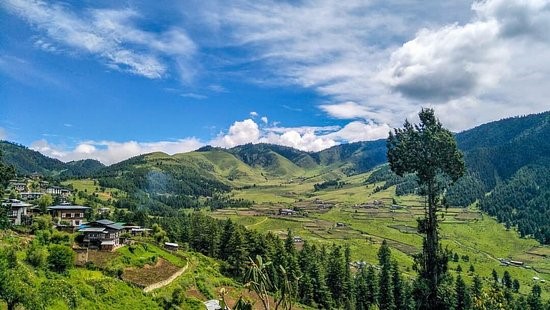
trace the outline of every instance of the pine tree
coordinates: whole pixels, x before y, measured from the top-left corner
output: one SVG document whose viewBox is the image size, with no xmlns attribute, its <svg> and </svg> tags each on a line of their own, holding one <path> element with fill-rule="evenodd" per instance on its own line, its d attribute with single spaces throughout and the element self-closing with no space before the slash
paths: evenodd
<svg viewBox="0 0 550 310">
<path fill-rule="evenodd" d="M 479 275 L 475 274 L 473 280 L 473 282 L 471 292 L 471 296 L 473 309 L 483 309 L 483 298 L 482 294 L 483 290 L 483 285 L 481 279 Z"/>
<path fill-rule="evenodd" d="M 438 232 L 437 211 L 440 204 L 440 196 L 450 182 L 438 182 L 443 179 L 455 182 L 464 174 L 465 168 L 463 156 L 458 149 L 453 134 L 442 126 L 435 116 L 433 109 L 422 109 L 419 115 L 421 123 L 415 126 L 406 121 L 403 129 L 395 129 L 393 134 L 391 131 L 387 141 L 387 155 L 391 170 L 400 176 L 410 173 L 415 173 L 423 193 L 426 197 L 427 205 L 425 218 L 419 221 L 419 232 L 425 234 L 422 254 L 415 256 L 415 268 L 419 274 L 417 289 L 418 305 L 422 308 L 434 309 L 442 308 L 441 301 L 438 295 L 438 286 L 446 275 L 448 258 L 441 248 Z M 446 178 L 439 178 L 444 175 Z"/>
<path fill-rule="evenodd" d="M 502 283 L 507 289 L 511 289 L 512 287 L 513 282 L 509 272 L 506 270 L 503 275 L 502 282 Z"/>
<path fill-rule="evenodd" d="M 343 299 L 344 297 L 344 303 L 345 309 L 349 309 L 349 310 L 353 309 L 353 302 L 354 298 L 353 289 L 353 285 L 351 271 L 350 267 L 351 263 L 351 250 L 349 246 L 350 245 L 346 245 L 344 251 L 344 294 Z"/>
<path fill-rule="evenodd" d="M 356 276 L 354 284 L 355 300 L 355 310 L 368 310 L 371 304 L 368 299 L 367 275 L 366 267 L 360 267 L 360 269 Z"/>
<path fill-rule="evenodd" d="M 539 285 L 535 284 L 532 288 L 532 290 L 530 294 L 527 299 L 527 302 L 529 306 L 530 310 L 543 310 L 543 304 L 541 298 L 541 289 Z"/>
<path fill-rule="evenodd" d="M 243 235 L 240 229 L 236 229 L 229 240 L 228 244 L 229 254 L 228 252 L 227 262 L 229 266 L 229 270 L 232 275 L 240 279 L 244 274 L 246 264 L 248 260 L 248 255 L 245 248 L 244 242 Z"/>
<path fill-rule="evenodd" d="M 460 274 L 459 274 L 456 279 L 455 286 L 456 302 L 455 306 L 455 310 L 465 310 L 470 308 L 470 295 L 464 282 Z"/>
<path fill-rule="evenodd" d="M 391 271 L 392 267 L 391 262 L 391 252 L 387 244 L 386 240 L 384 240 L 379 250 L 378 255 L 380 268 L 379 289 L 379 299 L 378 301 L 380 310 L 391 310 L 395 308 L 394 301 L 392 280 L 391 277 Z"/>
<path fill-rule="evenodd" d="M 344 260 L 342 255 L 340 246 L 333 245 L 333 247 L 329 257 L 327 268 L 327 285 L 331 292 L 333 301 L 337 307 L 341 307 L 343 305 L 344 289 L 344 281 L 345 277 L 344 264 Z"/>
<path fill-rule="evenodd" d="M 395 309 L 405 309 L 408 305 L 406 304 L 407 300 L 404 285 L 398 265 L 397 261 L 394 260 L 392 263 L 392 274 L 393 294 L 394 302 Z"/>
<path fill-rule="evenodd" d="M 222 234 L 220 240 L 219 258 L 222 260 L 227 260 L 231 252 L 230 243 L 230 241 L 232 237 L 235 232 L 235 226 L 232 221 L 231 219 L 227 219 L 225 222 Z"/>
<path fill-rule="evenodd" d="M 367 291 L 366 295 L 366 299 L 369 305 L 373 305 L 377 303 L 379 290 L 378 287 L 378 280 L 376 274 L 376 272 L 373 266 L 369 266 L 367 271 L 366 282 Z"/>
<path fill-rule="evenodd" d="M 520 284 L 518 280 L 516 279 L 514 279 L 513 282 L 512 286 L 514 291 L 514 292 L 518 293 L 520 288 Z"/>
</svg>

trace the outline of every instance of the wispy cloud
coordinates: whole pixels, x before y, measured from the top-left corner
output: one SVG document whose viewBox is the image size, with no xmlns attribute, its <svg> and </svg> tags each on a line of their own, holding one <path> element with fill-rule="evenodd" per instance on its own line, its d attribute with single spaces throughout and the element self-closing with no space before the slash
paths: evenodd
<svg viewBox="0 0 550 310">
<path fill-rule="evenodd" d="M 404 117 L 411 117 L 423 106 L 435 107 L 444 122 L 451 124 L 453 130 L 460 130 L 488 121 L 511 115 L 539 112 L 547 109 L 550 89 L 545 86 L 550 78 L 550 37 L 547 30 L 550 25 L 550 4 L 546 1 L 499 0 L 442 2 L 438 1 L 412 2 L 408 1 L 392 2 L 390 8 L 381 1 L 318 1 L 278 2 L 260 0 L 253 3 L 236 2 L 217 17 L 220 23 L 229 25 L 231 42 L 248 49 L 251 61 L 264 63 L 271 74 L 270 79 L 315 90 L 319 94 L 330 99 L 319 107 L 330 116 L 342 119 L 366 119 L 375 124 L 399 125 Z"/>
<path fill-rule="evenodd" d="M 58 45 L 75 52 L 92 54 L 111 68 L 131 73 L 153 79 L 160 78 L 167 75 L 171 64 L 176 63 L 183 63 L 194 54 L 196 46 L 182 29 L 175 27 L 162 32 L 150 32 L 140 29 L 135 20 L 142 17 L 140 13 L 132 9 L 87 9 L 82 12 L 74 12 L 70 6 L 36 0 L 5 0 L 1 5 L 14 14 L 22 18 L 41 31 L 42 38 L 35 41 L 35 46 L 50 52 L 58 51 Z M 176 74 L 182 75 L 183 71 Z"/>
</svg>

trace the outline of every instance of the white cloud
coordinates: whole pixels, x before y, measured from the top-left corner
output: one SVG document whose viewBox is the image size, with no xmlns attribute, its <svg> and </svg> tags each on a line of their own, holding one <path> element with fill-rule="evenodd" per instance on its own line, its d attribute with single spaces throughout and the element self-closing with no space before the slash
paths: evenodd
<svg viewBox="0 0 550 310">
<path fill-rule="evenodd" d="M 385 124 L 377 125 L 379 124 L 366 123 L 359 121 L 353 121 L 348 124 L 341 129 L 335 132 L 326 135 L 327 139 L 328 138 L 334 139 L 338 141 L 353 142 L 366 141 L 379 139 L 387 137 L 391 129 L 389 125 Z"/>
<path fill-rule="evenodd" d="M 369 114 L 372 118 L 373 113 L 368 111 L 368 107 L 359 104 L 355 102 L 348 101 L 348 102 L 339 103 L 335 104 L 329 104 L 321 105 L 320 108 L 330 115 L 336 118 L 342 119 L 365 118 L 369 118 Z"/>
<path fill-rule="evenodd" d="M 252 3 L 236 2 L 215 17 L 218 24 L 231 26 L 231 44 L 237 44 L 249 50 L 251 61 L 262 61 L 272 75 L 257 80 L 267 79 L 312 89 L 329 100 L 319 107 L 330 116 L 341 119 L 362 119 L 379 124 L 400 125 L 405 116 L 415 115 L 423 106 L 433 106 L 440 114 L 441 119 L 450 122 L 454 130 L 461 130 L 488 121 L 511 115 L 540 112 L 548 109 L 547 99 L 550 95 L 550 88 L 546 87 L 550 78 L 550 3 L 546 0 L 495 0 L 473 1 L 402 1 L 390 4 L 380 1 L 318 1 L 278 2 L 259 0 Z M 472 115 L 468 119 L 464 110 Z"/>
<path fill-rule="evenodd" d="M 258 116 L 258 113 L 254 111 L 253 111 L 249 113 L 251 118 L 252 116 L 253 118 Z"/>
<path fill-rule="evenodd" d="M 291 130 L 279 135 L 272 132 L 261 138 L 259 142 L 266 143 L 276 144 L 281 145 L 292 147 L 304 151 L 319 151 L 328 148 L 337 144 L 337 142 L 332 139 L 319 136 L 312 130 L 306 131 L 302 133 L 295 130 Z"/>
<path fill-rule="evenodd" d="M 247 119 L 243 121 L 237 121 L 232 125 L 230 127 L 227 134 L 221 134 L 210 143 L 215 146 L 230 148 L 235 146 L 244 144 L 249 143 L 257 143 L 260 137 L 260 130 L 258 124 L 251 119 Z"/>
<path fill-rule="evenodd" d="M 75 160 L 88 159 L 96 159 L 105 164 L 113 164 L 138 155 L 154 152 L 163 152 L 169 154 L 183 153 L 195 150 L 207 144 L 220 147 L 229 148 L 248 143 L 266 143 L 282 145 L 292 147 L 303 151 L 314 152 L 322 150 L 344 142 L 354 142 L 377 139 L 386 137 L 389 131 L 389 126 L 385 124 L 379 125 L 357 121 L 352 122 L 343 127 L 337 126 L 267 127 L 260 127 L 252 118 L 234 122 L 225 133 L 221 133 L 211 141 L 205 142 L 195 138 L 185 138 L 174 141 L 141 142 L 135 141 L 118 142 L 114 141 L 81 141 L 76 146 L 69 148 L 51 143 L 44 139 L 33 142 L 29 147 L 48 156 L 56 158 L 66 162 Z M 6 138 L 5 131 L 0 127 L 0 139 Z"/>
<path fill-rule="evenodd" d="M 165 76 L 168 71 L 167 59 L 175 63 L 182 63 L 195 52 L 196 47 L 183 30 L 178 28 L 172 28 L 160 33 L 149 32 L 139 29 L 135 20 L 141 17 L 136 11 L 129 9 L 116 10 L 112 9 L 102 9 L 86 10 L 81 14 L 76 14 L 70 10 L 70 6 L 65 6 L 37 0 L 4 0 L 1 5 L 42 31 L 45 38 L 38 39 L 34 44 L 39 48 L 52 52 L 58 52 L 58 44 L 74 51 L 96 55 L 100 59 L 109 67 L 153 79 Z M 181 76 L 186 72 L 177 72 Z M 185 71 L 187 67 L 181 67 Z"/>
<path fill-rule="evenodd" d="M 264 117 L 261 117 L 261 121 L 265 124 L 269 123 L 268 122 L 268 118 L 266 116 L 262 116 Z"/>
<path fill-rule="evenodd" d="M 203 145 L 198 139 L 192 138 L 180 139 L 182 140 L 172 141 L 144 142 L 131 141 L 125 142 L 103 141 L 90 141 L 82 142 L 72 149 L 68 149 L 63 147 L 50 144 L 47 140 L 36 140 L 30 147 L 30 148 L 52 157 L 59 159 L 66 162 L 68 161 L 84 159 L 95 159 L 100 161 L 105 164 L 112 164 L 139 155 L 158 151 L 170 154 L 188 152 L 197 149 Z"/>
</svg>

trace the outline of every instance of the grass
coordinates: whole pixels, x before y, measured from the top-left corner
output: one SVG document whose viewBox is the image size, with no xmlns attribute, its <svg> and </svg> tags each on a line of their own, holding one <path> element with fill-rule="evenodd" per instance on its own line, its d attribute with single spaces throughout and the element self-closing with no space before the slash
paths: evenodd
<svg viewBox="0 0 550 310">
<path fill-rule="evenodd" d="M 78 179 L 76 180 L 68 180 L 61 183 L 65 186 L 71 184 L 75 190 L 85 192 L 90 195 L 97 194 L 98 198 L 105 201 L 116 199 L 116 197 L 124 197 L 125 193 L 119 189 L 111 188 L 105 188 L 103 192 L 100 187 L 96 180 L 90 179 Z M 77 203 L 83 203 L 84 201 L 77 196 Z"/>
<path fill-rule="evenodd" d="M 416 219 L 424 214 L 424 198 L 415 195 L 395 196 L 395 186 L 382 191 L 374 192 L 375 188 L 383 183 L 365 185 L 364 180 L 368 177 L 368 173 L 340 178 L 347 184 L 340 188 L 331 188 L 318 191 L 313 191 L 313 184 L 319 181 L 318 177 L 309 179 L 303 178 L 290 181 L 273 182 L 233 191 L 235 197 L 248 199 L 256 202 L 251 210 L 218 210 L 211 215 L 218 218 L 229 218 L 252 229 L 264 232 L 273 232 L 283 238 L 289 228 L 295 234 L 309 241 L 326 244 L 347 244 L 351 247 L 354 260 L 362 260 L 372 263 L 378 262 L 376 254 L 382 240 L 388 240 L 393 255 L 407 275 L 413 276 L 411 254 L 420 250 L 423 237 L 416 232 Z M 461 265 L 466 283 L 471 283 L 472 277 L 467 271 L 472 263 L 477 274 L 489 281 L 494 268 L 501 277 L 505 269 L 521 283 L 520 293 L 527 294 L 530 290 L 535 276 L 544 279 L 547 283 L 540 283 L 545 300 L 550 297 L 550 247 L 541 245 L 534 239 L 520 238 L 516 230 L 508 230 L 494 219 L 474 208 L 451 208 L 440 211 L 442 245 L 461 256 L 468 256 L 470 261 L 450 262 L 449 267 L 452 273 Z M 328 211 L 308 207 L 308 217 L 282 217 L 274 216 L 281 207 L 290 208 L 314 203 L 315 199 L 336 204 Z M 504 258 L 523 261 L 528 268 L 502 266 L 497 258 Z M 383 200 L 386 207 L 378 209 L 355 208 L 355 205 L 374 201 Z M 404 209 L 392 210 L 389 207 L 394 201 Z M 346 227 L 341 229 L 334 227 L 337 222 L 345 223 Z"/>
</svg>

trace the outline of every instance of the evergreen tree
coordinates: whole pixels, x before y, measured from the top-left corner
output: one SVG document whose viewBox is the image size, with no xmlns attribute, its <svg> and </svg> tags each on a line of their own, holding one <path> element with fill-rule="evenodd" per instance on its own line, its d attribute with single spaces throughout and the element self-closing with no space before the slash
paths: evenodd
<svg viewBox="0 0 550 310">
<path fill-rule="evenodd" d="M 378 287 L 378 282 L 375 270 L 373 266 L 369 266 L 367 270 L 366 285 L 367 288 L 366 299 L 369 305 L 373 305 L 377 303 L 379 290 Z"/>
<path fill-rule="evenodd" d="M 353 302 L 354 298 L 353 291 L 353 285 L 351 271 L 350 267 L 351 263 L 351 250 L 349 246 L 350 245 L 346 245 L 344 251 L 344 297 L 344 303 L 345 309 L 353 309 Z"/>
<path fill-rule="evenodd" d="M 483 309 L 483 302 L 482 298 L 483 286 L 481 279 L 479 275 L 475 274 L 473 280 L 471 292 L 471 296 L 473 309 Z"/>
<path fill-rule="evenodd" d="M 502 282 L 505 288 L 510 289 L 512 288 L 513 282 L 509 272 L 506 270 L 503 275 Z"/>
<path fill-rule="evenodd" d="M 386 240 L 384 240 L 379 250 L 378 255 L 380 268 L 379 287 L 379 298 L 378 300 L 380 310 L 391 310 L 395 308 L 394 302 L 392 278 L 391 252 L 387 244 Z"/>
<path fill-rule="evenodd" d="M 447 273 L 447 255 L 442 251 L 439 240 L 437 216 L 438 206 L 440 202 L 440 196 L 449 183 L 439 181 L 443 180 L 456 181 L 464 174 L 465 167 L 462 153 L 458 149 L 453 134 L 442 126 L 435 116 L 433 109 L 422 109 L 419 115 L 421 123 L 415 126 L 406 121 L 403 129 L 395 129 L 394 133 L 390 132 L 387 142 L 387 155 L 391 170 L 399 176 L 403 176 L 408 173 L 415 173 L 420 186 L 427 199 L 427 210 L 425 218 L 419 221 L 419 232 L 425 234 L 422 254 L 415 256 L 415 268 L 419 274 L 418 288 L 416 296 L 420 297 L 417 304 L 422 308 L 435 309 L 442 308 L 441 299 L 438 295 L 438 286 Z"/>
<path fill-rule="evenodd" d="M 341 307 L 343 305 L 344 293 L 344 282 L 345 276 L 344 263 L 344 259 L 342 255 L 340 246 L 333 245 L 332 250 L 329 257 L 327 268 L 327 285 L 331 292 L 333 301 L 337 307 Z"/>
<path fill-rule="evenodd" d="M 232 235 L 229 241 L 228 245 L 229 251 L 227 260 L 229 273 L 237 278 L 241 278 L 244 275 L 245 267 L 248 258 L 248 254 L 245 248 L 243 235 L 240 229 L 236 229 Z"/>
<path fill-rule="evenodd" d="M 460 274 L 459 274 L 456 279 L 455 286 L 456 302 L 455 306 L 455 310 L 465 310 L 470 308 L 470 295 L 464 282 Z"/>
<path fill-rule="evenodd" d="M 512 287 L 514 291 L 514 292 L 518 293 L 520 288 L 520 284 L 518 280 L 516 279 L 514 279 L 513 282 Z"/>
<path fill-rule="evenodd" d="M 532 290 L 530 294 L 527 299 L 527 301 L 530 310 L 543 310 L 543 304 L 541 298 L 541 289 L 539 285 L 535 284 L 532 288 Z"/>
<path fill-rule="evenodd" d="M 232 221 L 231 219 L 227 219 L 224 224 L 224 226 L 222 234 L 220 238 L 219 258 L 223 260 L 227 260 L 230 255 L 232 249 L 230 247 L 230 241 L 232 237 L 235 232 L 235 226 Z"/>
<path fill-rule="evenodd" d="M 368 299 L 367 275 L 366 267 L 360 267 L 360 268 L 355 278 L 354 284 L 355 300 L 355 310 L 368 310 L 371 304 Z"/>
<path fill-rule="evenodd" d="M 398 265 L 397 261 L 394 260 L 392 263 L 392 275 L 391 280 L 392 278 L 393 292 L 393 297 L 395 309 L 406 309 L 407 305 L 407 299 L 403 281 Z"/>
</svg>

